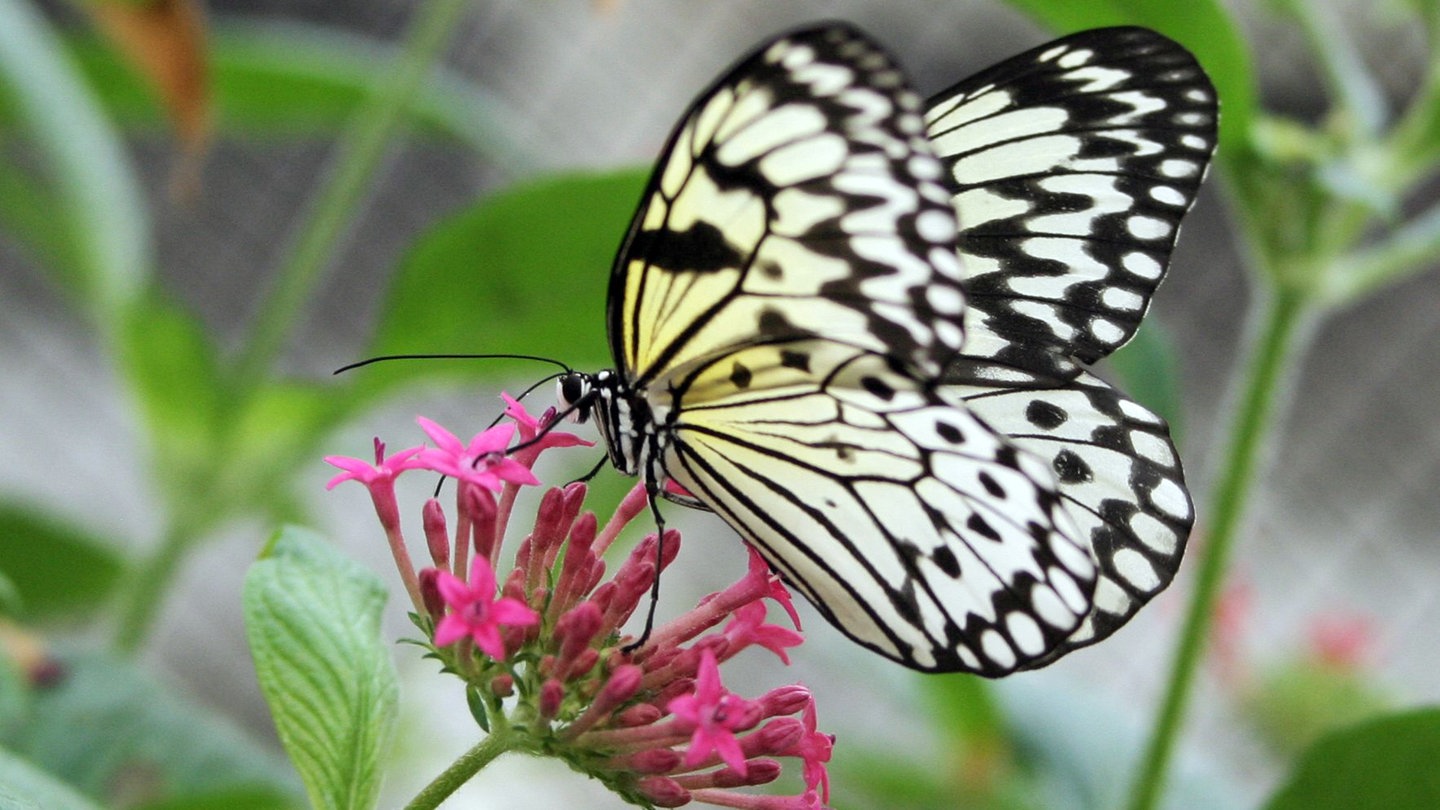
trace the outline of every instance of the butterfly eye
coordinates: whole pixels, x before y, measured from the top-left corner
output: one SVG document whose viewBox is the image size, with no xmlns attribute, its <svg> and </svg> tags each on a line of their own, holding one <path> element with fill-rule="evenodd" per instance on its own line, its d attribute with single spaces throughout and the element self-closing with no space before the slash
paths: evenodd
<svg viewBox="0 0 1440 810">
<path fill-rule="evenodd" d="M 584 374 L 572 373 L 561 376 L 557 382 L 557 398 L 563 411 L 568 411 L 567 420 L 578 424 L 588 421 L 591 409 L 589 400 L 592 386 Z"/>
</svg>

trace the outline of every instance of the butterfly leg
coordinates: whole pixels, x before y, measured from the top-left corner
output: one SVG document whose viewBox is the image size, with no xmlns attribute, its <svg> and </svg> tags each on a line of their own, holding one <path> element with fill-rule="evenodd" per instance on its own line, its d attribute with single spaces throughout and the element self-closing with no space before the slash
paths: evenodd
<svg viewBox="0 0 1440 810">
<path fill-rule="evenodd" d="M 622 653 L 629 654 L 645 644 L 652 632 L 659 594 L 661 569 L 664 552 L 665 524 L 658 505 L 660 485 L 654 475 L 646 475 L 645 484 L 649 506 L 657 528 L 657 535 L 654 578 L 652 583 L 649 606 L 643 631 L 638 639 L 622 648 Z"/>
</svg>

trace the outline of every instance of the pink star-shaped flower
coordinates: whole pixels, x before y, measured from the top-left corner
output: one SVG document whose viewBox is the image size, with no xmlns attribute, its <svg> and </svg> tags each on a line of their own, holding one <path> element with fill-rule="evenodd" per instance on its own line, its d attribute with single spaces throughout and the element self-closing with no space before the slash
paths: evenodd
<svg viewBox="0 0 1440 810">
<path fill-rule="evenodd" d="M 448 572 L 440 571 L 436 585 L 448 610 L 436 627 L 434 641 L 437 646 L 446 646 L 469 636 L 477 648 L 496 659 L 503 659 L 505 652 L 499 626 L 532 626 L 540 620 L 538 614 L 519 600 L 511 597 L 497 598 L 496 575 L 484 556 L 478 556 L 472 561 L 469 583 L 462 581 Z"/>
<path fill-rule="evenodd" d="M 763 581 L 766 589 L 765 595 L 776 601 L 786 612 L 797 630 L 801 630 L 801 623 L 790 593 L 759 552 L 751 546 L 746 545 L 749 556 L 747 578 L 755 578 Z"/>
<path fill-rule="evenodd" d="M 694 729 L 684 762 L 687 767 L 694 767 L 703 761 L 714 751 L 723 761 L 743 777 L 747 772 L 747 762 L 734 732 L 752 727 L 758 720 L 759 711 L 754 704 L 731 693 L 721 685 L 717 662 L 713 651 L 707 648 L 702 651 L 693 693 L 672 699 L 666 706 L 680 723 Z"/>
<path fill-rule="evenodd" d="M 327 482 L 326 489 L 332 489 L 340 483 L 347 480 L 356 480 L 369 488 L 378 481 L 390 482 L 402 471 L 423 466 L 414 457 L 426 448 L 414 447 L 394 453 L 388 457 L 384 456 L 385 445 L 377 436 L 374 440 L 375 462 L 371 462 L 356 458 L 340 456 L 326 456 L 323 461 L 343 470 Z"/>
<path fill-rule="evenodd" d="M 522 442 L 529 442 L 553 423 L 555 418 L 555 412 L 553 408 L 548 409 L 538 418 L 528 413 L 521 402 L 503 392 L 502 397 L 507 404 L 504 415 L 512 419 L 518 427 Z M 539 441 L 526 449 L 537 451 L 552 447 L 579 446 L 593 446 L 594 442 L 585 440 L 574 434 L 553 429 L 543 433 Z"/>
<path fill-rule="evenodd" d="M 501 490 L 504 482 L 533 485 L 540 483 L 527 467 L 505 454 L 514 431 L 514 425 L 506 424 L 496 425 L 475 436 L 468 445 L 436 423 L 424 417 L 417 417 L 417 422 L 437 447 L 421 450 L 418 461 L 437 472 L 495 491 Z"/>
<path fill-rule="evenodd" d="M 824 801 L 829 802 L 829 784 L 826 766 L 832 755 L 834 736 L 817 732 L 816 709 L 812 698 L 804 710 L 802 718 L 806 733 L 796 744 L 790 753 L 803 759 L 803 772 L 808 795 L 818 790 Z"/>
<path fill-rule="evenodd" d="M 785 648 L 797 646 L 803 642 L 803 636 L 799 633 L 778 625 L 764 624 L 768 612 L 763 602 L 757 600 L 742 606 L 733 613 L 734 617 L 724 630 L 724 637 L 730 641 L 730 647 L 732 651 L 754 644 L 764 647 L 775 653 L 787 666 L 790 662 Z"/>
</svg>

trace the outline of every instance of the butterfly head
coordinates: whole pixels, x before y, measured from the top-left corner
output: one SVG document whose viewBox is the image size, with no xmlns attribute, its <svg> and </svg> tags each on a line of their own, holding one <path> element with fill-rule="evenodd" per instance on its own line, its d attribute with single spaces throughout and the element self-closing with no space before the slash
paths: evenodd
<svg viewBox="0 0 1440 810">
<path fill-rule="evenodd" d="M 573 371 L 559 376 L 557 383 L 557 398 L 560 410 L 568 421 L 579 424 L 585 423 L 589 420 L 595 405 L 598 391 L 596 383 L 596 375 Z"/>
</svg>

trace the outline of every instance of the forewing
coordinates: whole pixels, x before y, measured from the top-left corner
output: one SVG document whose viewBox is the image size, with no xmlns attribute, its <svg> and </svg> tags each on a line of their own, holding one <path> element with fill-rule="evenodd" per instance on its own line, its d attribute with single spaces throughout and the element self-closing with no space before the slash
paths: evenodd
<svg viewBox="0 0 1440 810">
<path fill-rule="evenodd" d="M 1049 658 L 1104 639 L 1126 622 L 1136 611 L 1169 584 L 1179 565 L 1194 517 L 1179 459 L 1162 419 L 1091 374 L 1083 372 L 1075 378 L 1048 386 L 1002 388 L 959 386 L 948 389 L 962 398 L 967 406 L 1016 445 L 1050 463 L 1060 495 L 1099 566 L 1093 612 Z"/>
<path fill-rule="evenodd" d="M 1106 355 L 1132 337 L 1167 266 L 1182 217 L 1193 202 L 1216 142 L 1217 101 L 1213 88 L 1192 55 L 1171 40 L 1144 28 L 1093 29 L 1044 45 L 973 76 L 929 100 L 925 116 L 929 135 L 941 158 L 960 225 L 959 248 L 964 257 L 968 298 L 966 354 L 1010 368 L 1014 377 L 1074 374 L 1072 357 L 1090 363 Z"/>
<path fill-rule="evenodd" d="M 955 245 L 956 225 L 947 192 L 939 185 L 940 165 L 924 135 L 919 100 L 889 57 L 859 32 L 842 24 L 785 34 L 746 58 L 697 99 L 669 140 L 613 269 L 607 316 L 612 349 L 626 380 L 637 388 L 672 376 L 675 369 L 753 344 L 818 335 L 897 358 L 933 376 L 962 344 L 963 302 Z"/>
<path fill-rule="evenodd" d="M 825 340 L 752 347 L 696 369 L 687 379 L 686 407 L 675 416 L 665 462 L 666 472 L 730 523 L 836 626 L 862 644 L 911 668 L 999 676 L 1052 655 L 1089 611 L 1095 568 L 1055 490 L 1054 476 L 1039 458 L 1016 450 L 955 399 L 921 383 L 892 360 Z M 734 384 L 734 365 L 744 367 L 746 386 Z"/>
</svg>

